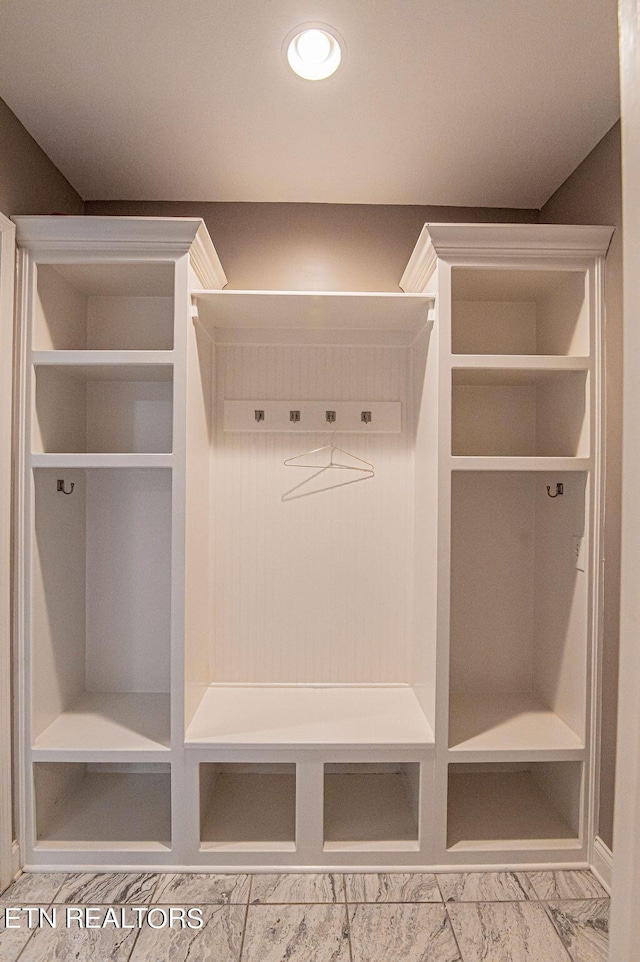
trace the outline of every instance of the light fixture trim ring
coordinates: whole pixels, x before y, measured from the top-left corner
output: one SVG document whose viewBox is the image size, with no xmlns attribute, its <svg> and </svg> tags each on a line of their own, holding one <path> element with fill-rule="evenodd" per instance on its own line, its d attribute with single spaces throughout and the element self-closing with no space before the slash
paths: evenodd
<svg viewBox="0 0 640 962">
<path fill-rule="evenodd" d="M 328 24 L 317 22 L 306 22 L 298 25 L 288 33 L 284 40 L 282 50 L 285 61 L 294 73 L 302 79 L 314 82 L 328 78 L 336 72 L 340 65 L 344 64 L 346 55 L 346 45 L 344 40 L 337 30 Z M 324 59 L 305 59 L 301 53 L 299 47 L 300 38 L 316 31 L 323 35 L 328 41 L 328 50 Z M 313 42 L 309 46 L 309 54 L 313 49 Z M 316 43 L 316 51 L 320 45 Z"/>
</svg>

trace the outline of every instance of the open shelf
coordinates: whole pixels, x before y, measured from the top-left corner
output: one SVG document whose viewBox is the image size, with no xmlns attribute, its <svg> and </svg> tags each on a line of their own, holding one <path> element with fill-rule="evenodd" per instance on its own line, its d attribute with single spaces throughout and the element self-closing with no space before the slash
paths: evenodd
<svg viewBox="0 0 640 962">
<path fill-rule="evenodd" d="M 62 713 L 34 741 L 34 750 L 43 754 L 48 752 L 117 751 L 135 751 L 139 752 L 165 750 L 170 749 L 170 699 L 168 693 L 128 692 L 87 692 Z"/>
<path fill-rule="evenodd" d="M 419 828 L 420 763 L 382 764 L 325 764 L 324 789 L 324 828 L 325 850 L 375 849 L 378 845 L 399 850 L 412 850 L 418 848 Z"/>
<path fill-rule="evenodd" d="M 34 305 L 33 350 L 171 350 L 173 346 L 174 294 L 174 266 L 172 262 L 160 263 L 128 263 L 38 264 Z"/>
<path fill-rule="evenodd" d="M 586 457 L 589 453 L 589 420 L 586 402 L 586 372 L 576 371 L 482 369 L 460 368 L 452 371 L 452 455 L 457 456 L 547 457 Z"/>
<path fill-rule="evenodd" d="M 582 784 L 582 762 L 559 762 L 503 763 L 499 765 L 450 765 L 448 783 L 448 817 L 447 844 L 449 850 L 550 848 L 579 847 L 579 830 Z"/>
<path fill-rule="evenodd" d="M 457 751 L 498 752 L 521 751 L 525 752 L 574 751 L 583 749 L 584 744 L 574 731 L 568 727 L 556 713 L 545 707 L 538 697 L 530 693 L 451 693 L 449 708 L 449 747 Z"/>
<path fill-rule="evenodd" d="M 262 337 L 273 335 L 286 340 L 286 332 L 306 333 L 318 342 L 358 331 L 364 341 L 382 331 L 389 340 L 408 345 L 425 326 L 428 319 L 428 309 L 434 305 L 434 295 L 379 292 L 347 292 L 255 291 L 226 289 L 222 290 L 193 292 L 197 302 L 199 319 L 213 340 L 227 341 L 245 337 L 251 339 L 251 332 L 261 332 Z"/>
<path fill-rule="evenodd" d="M 584 271 L 453 268 L 452 273 L 452 350 L 453 354 L 588 355 L 589 347 L 587 276 Z"/>
<path fill-rule="evenodd" d="M 169 689 L 171 621 L 171 472 L 166 469 L 71 469 L 63 475 L 67 491 L 73 483 L 73 493 L 66 495 L 57 491 L 60 470 L 38 469 L 33 471 L 35 516 L 31 566 L 33 651 L 32 660 L 32 745 L 44 735 L 44 746 L 55 748 L 89 748 L 89 730 L 95 733 L 97 750 L 109 745 L 122 750 L 165 747 L 167 730 L 166 705 Z M 134 708 L 133 699 L 119 696 L 135 694 L 161 695 L 149 703 L 150 712 L 143 718 L 142 703 Z M 74 723 L 75 712 L 95 716 L 87 727 Z"/>
<path fill-rule="evenodd" d="M 128 468 L 132 469 L 145 468 L 171 468 L 173 463 L 173 456 L 169 454 L 130 454 L 76 453 L 36 453 L 31 455 L 31 466 L 35 469 L 53 469 L 66 468 L 74 470 L 79 470 L 91 468 L 106 469 L 113 469 Z"/>
<path fill-rule="evenodd" d="M 169 366 L 94 364 L 74 364 L 68 365 L 37 365 L 32 447 L 35 452 L 50 453 L 169 453 L 172 449 L 173 368 Z"/>
<path fill-rule="evenodd" d="M 372 687 L 348 686 L 212 686 L 206 692 L 188 728 L 186 742 L 195 746 L 200 744 L 286 747 L 356 745 L 360 747 L 393 746 L 424 748 L 434 744 L 433 734 L 412 689 L 406 686 Z"/>
<path fill-rule="evenodd" d="M 588 475 L 538 472 L 453 472 L 452 479 L 450 678 L 451 700 L 449 747 L 483 750 L 574 749 L 583 745 L 586 705 L 587 654 L 584 639 L 588 623 L 589 556 L 580 561 L 576 556 L 578 540 L 588 543 L 586 507 L 588 500 Z M 547 485 L 553 493 L 561 482 L 565 493 L 552 499 L 547 495 Z"/>
<path fill-rule="evenodd" d="M 35 762 L 34 767 L 36 825 L 37 845 L 43 847 L 87 849 L 96 848 L 112 848 L 166 850 L 171 847 L 171 778 L 168 766 L 95 764 L 56 762 Z"/>
<path fill-rule="evenodd" d="M 294 764 L 251 765 L 227 763 L 200 763 L 200 776 L 201 848 L 206 849 L 295 850 L 296 795 L 296 772 Z"/>
</svg>

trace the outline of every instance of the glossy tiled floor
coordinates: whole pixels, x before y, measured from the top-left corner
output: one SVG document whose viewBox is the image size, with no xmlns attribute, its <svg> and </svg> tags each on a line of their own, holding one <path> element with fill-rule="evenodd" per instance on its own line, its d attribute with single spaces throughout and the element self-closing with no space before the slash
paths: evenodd
<svg viewBox="0 0 640 962">
<path fill-rule="evenodd" d="M 101 875 L 24 874 L 0 898 L 0 959 L 4 962 L 204 962 L 604 962 L 606 957 L 609 899 L 597 880 L 589 872 L 534 872 L 530 873 L 299 875 Z M 6 906 L 44 908 L 51 915 L 55 906 L 59 925 L 29 928 L 25 912 L 12 915 L 21 927 L 5 928 Z M 92 907 L 93 928 L 65 927 L 66 912 L 69 906 Z M 199 907 L 204 925 L 199 930 L 181 926 L 179 913 L 169 928 L 170 909 Z"/>
</svg>

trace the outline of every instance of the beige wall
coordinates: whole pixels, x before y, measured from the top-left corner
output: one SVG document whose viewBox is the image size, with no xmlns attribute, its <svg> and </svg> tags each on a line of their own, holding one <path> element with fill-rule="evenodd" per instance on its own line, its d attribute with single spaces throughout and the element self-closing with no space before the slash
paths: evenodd
<svg viewBox="0 0 640 962">
<path fill-rule="evenodd" d="M 585 223 L 613 225 L 617 228 L 607 257 L 606 280 L 607 313 L 606 318 L 606 473 L 604 613 L 602 759 L 599 834 L 608 846 L 612 847 L 616 733 L 619 627 L 621 495 L 622 399 L 622 216 L 620 126 L 618 122 L 542 208 L 541 221 L 547 223 Z"/>
<path fill-rule="evenodd" d="M 18 214 L 41 214 L 52 213 L 83 214 L 83 203 L 81 198 L 38 145 L 5 103 L 0 98 L 0 211 L 7 216 Z"/>
<path fill-rule="evenodd" d="M 428 221 L 475 221 L 531 223 L 538 221 L 538 211 L 530 210 L 383 205 L 344 205 L 253 203 L 141 202 L 93 202 L 85 204 L 85 213 L 98 215 L 199 216 L 205 220 L 228 278 L 229 287 L 236 289 L 350 290 L 397 291 L 401 276 L 424 223 Z"/>
</svg>

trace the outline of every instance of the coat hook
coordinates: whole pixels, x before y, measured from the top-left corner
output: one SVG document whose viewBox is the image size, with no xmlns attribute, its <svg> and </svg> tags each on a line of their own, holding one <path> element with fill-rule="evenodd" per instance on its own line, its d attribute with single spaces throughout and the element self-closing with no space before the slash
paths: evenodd
<svg viewBox="0 0 640 962">
<path fill-rule="evenodd" d="M 372 415 L 371 411 L 362 411 L 361 414 L 361 421 L 364 423 L 371 423 L 372 419 Z"/>
<path fill-rule="evenodd" d="M 327 410 L 325 413 L 326 422 L 330 423 L 334 423 L 336 420 L 336 410 Z"/>
<path fill-rule="evenodd" d="M 564 488 L 562 483 L 556 483 L 556 493 L 551 495 L 551 486 L 549 485 L 546 486 L 547 493 L 550 498 L 555 498 L 564 494 Z"/>
<path fill-rule="evenodd" d="M 256 422 L 260 422 L 265 420 L 265 413 L 263 409 L 256 409 L 254 413 L 255 418 Z"/>
<path fill-rule="evenodd" d="M 68 495 L 72 494 L 74 489 L 74 482 L 70 482 L 70 490 L 65 490 L 65 481 L 62 479 L 57 479 L 57 491 L 62 493 Z"/>
</svg>

